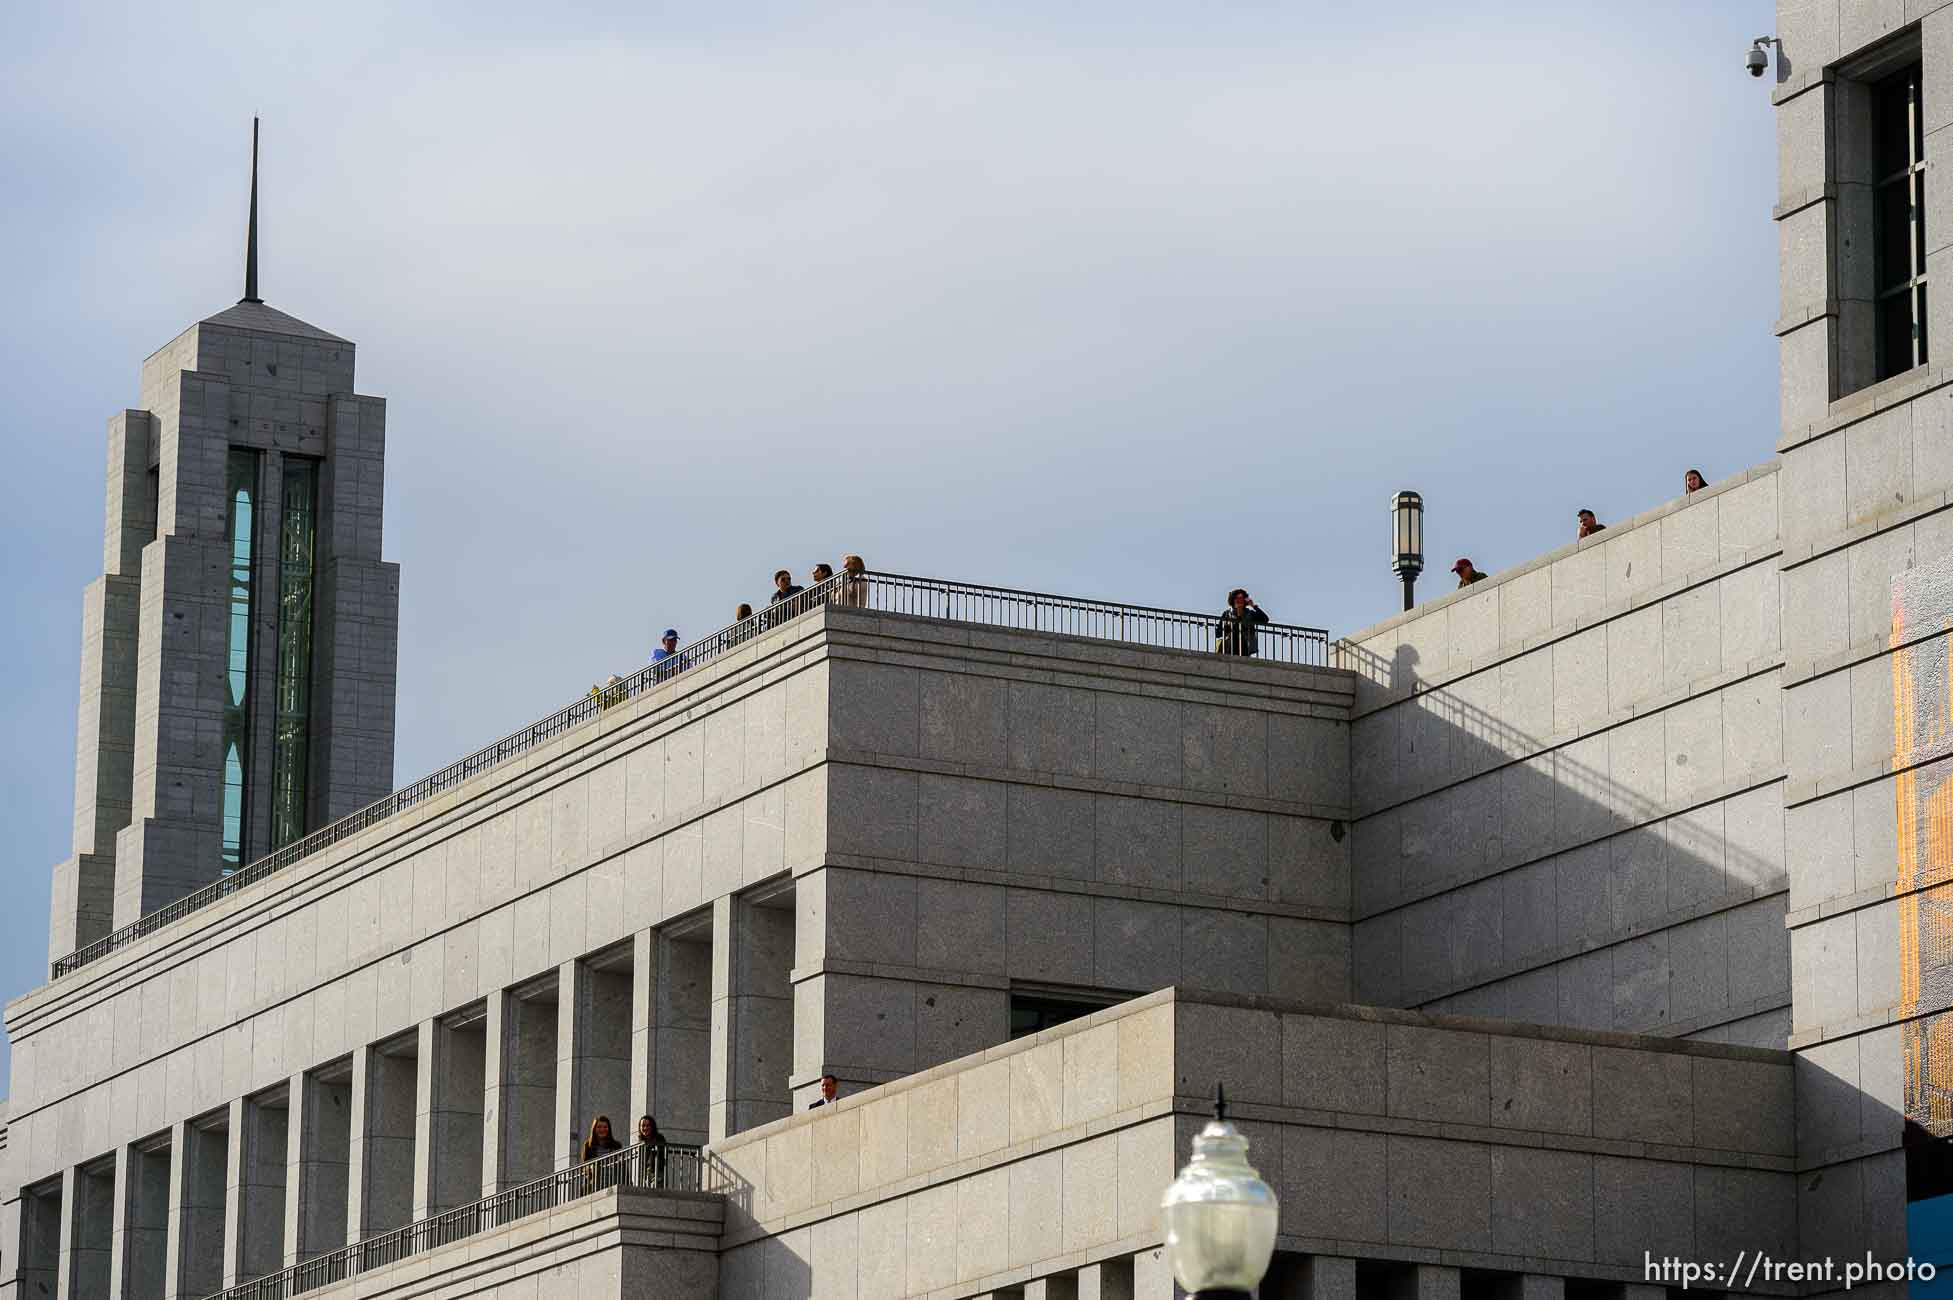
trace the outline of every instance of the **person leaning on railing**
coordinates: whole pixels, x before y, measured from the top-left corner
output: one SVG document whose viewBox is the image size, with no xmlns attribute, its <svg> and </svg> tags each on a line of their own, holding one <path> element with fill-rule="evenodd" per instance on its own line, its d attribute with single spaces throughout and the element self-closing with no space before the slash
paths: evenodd
<svg viewBox="0 0 1953 1300">
<path fill-rule="evenodd" d="M 1246 589 L 1235 588 L 1228 595 L 1228 609 L 1221 614 L 1214 627 L 1216 653 L 1226 655 L 1255 656 L 1258 652 L 1257 626 L 1269 624 L 1270 618 L 1254 603 Z"/>
<path fill-rule="evenodd" d="M 666 1184 L 667 1141 L 657 1127 L 654 1117 L 648 1113 L 641 1116 L 637 1125 L 637 1181 L 644 1186 L 662 1187 Z"/>
<path fill-rule="evenodd" d="M 843 580 L 838 591 L 833 598 L 833 603 L 849 607 L 866 607 L 868 603 L 869 585 L 866 580 L 865 564 L 859 555 L 848 554 L 843 556 L 842 567 Z"/>
</svg>

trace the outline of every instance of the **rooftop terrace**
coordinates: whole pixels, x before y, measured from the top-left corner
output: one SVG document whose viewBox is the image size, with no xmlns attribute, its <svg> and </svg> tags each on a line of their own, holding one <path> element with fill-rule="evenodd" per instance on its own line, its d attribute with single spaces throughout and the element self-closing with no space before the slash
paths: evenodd
<svg viewBox="0 0 1953 1300">
<path fill-rule="evenodd" d="M 595 718 L 599 713 L 663 685 L 768 630 L 829 603 L 874 611 L 1153 649 L 1213 655 L 1219 650 L 1214 615 L 887 573 L 872 573 L 856 577 L 843 574 L 680 648 L 672 656 L 596 689 L 549 715 L 120 929 L 52 963 L 51 977 L 55 980 L 273 875 L 323 849 L 455 787 L 468 778 L 516 758 Z M 1328 635 L 1323 629 L 1270 622 L 1255 628 L 1254 657 L 1263 662 L 1319 667 L 1327 661 Z"/>
</svg>

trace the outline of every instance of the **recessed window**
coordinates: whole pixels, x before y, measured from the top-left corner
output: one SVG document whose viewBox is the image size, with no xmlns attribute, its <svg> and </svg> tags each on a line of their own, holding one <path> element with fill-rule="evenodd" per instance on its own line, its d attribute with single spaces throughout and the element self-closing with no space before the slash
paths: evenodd
<svg viewBox="0 0 1953 1300">
<path fill-rule="evenodd" d="M 1010 998 L 1010 1037 L 1016 1040 L 1099 1011 L 1112 1004 L 1108 1001 L 1091 1001 L 1052 996 L 1015 994 Z"/>
<path fill-rule="evenodd" d="M 1870 114 L 1874 236 L 1873 256 L 1876 333 L 1876 378 L 1883 379 L 1922 365 L 1927 361 L 1924 193 L 1926 178 L 1920 98 L 1921 65 L 1915 62 L 1871 85 Z"/>
</svg>

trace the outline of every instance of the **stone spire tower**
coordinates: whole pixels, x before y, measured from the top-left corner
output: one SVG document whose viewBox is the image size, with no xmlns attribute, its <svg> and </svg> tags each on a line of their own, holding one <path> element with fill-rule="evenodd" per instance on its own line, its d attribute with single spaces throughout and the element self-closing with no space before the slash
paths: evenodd
<svg viewBox="0 0 1953 1300">
<path fill-rule="evenodd" d="M 143 363 L 140 408 L 109 420 L 104 573 L 84 593 L 73 856 L 54 871 L 50 956 L 62 956 L 385 794 L 392 786 L 398 618 L 398 567 L 381 559 L 385 432 L 385 401 L 354 393 L 354 344 L 262 303 L 257 288 L 256 123 L 245 295 L 235 306 L 195 323 Z"/>
</svg>

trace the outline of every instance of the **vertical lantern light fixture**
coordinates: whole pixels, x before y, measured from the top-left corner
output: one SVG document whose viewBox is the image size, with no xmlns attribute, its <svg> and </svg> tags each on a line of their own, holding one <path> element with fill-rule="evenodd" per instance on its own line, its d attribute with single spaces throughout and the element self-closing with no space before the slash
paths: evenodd
<svg viewBox="0 0 1953 1300">
<path fill-rule="evenodd" d="M 1276 1196 L 1245 1159 L 1248 1142 L 1226 1119 L 1225 1093 L 1217 1085 L 1214 1117 L 1193 1140 L 1191 1159 L 1168 1188 L 1161 1202 L 1167 1261 L 1179 1285 L 1195 1300 L 1248 1300 L 1270 1266 L 1277 1232 L 1278 1205 Z"/>
<path fill-rule="evenodd" d="M 1403 610 L 1412 609 L 1414 583 L 1424 566 L 1423 527 L 1423 505 L 1421 495 L 1415 491 L 1403 490 L 1394 496 L 1391 508 L 1394 545 L 1393 571 L 1401 578 L 1403 586 Z"/>
</svg>

